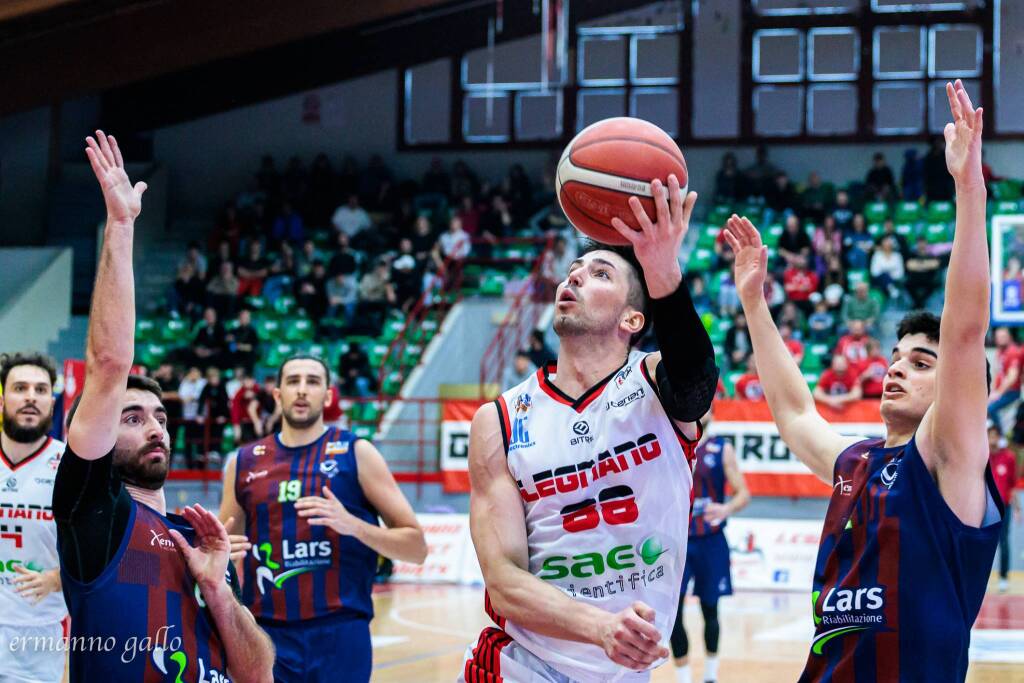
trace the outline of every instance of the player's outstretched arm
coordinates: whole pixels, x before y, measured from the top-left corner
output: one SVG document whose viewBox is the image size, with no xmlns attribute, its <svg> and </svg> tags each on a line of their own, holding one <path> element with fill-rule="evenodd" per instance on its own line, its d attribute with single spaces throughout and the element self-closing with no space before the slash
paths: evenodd
<svg viewBox="0 0 1024 683">
<path fill-rule="evenodd" d="M 115 444 L 124 393 L 134 354 L 135 303 L 132 258 L 134 223 L 141 210 L 141 198 L 147 186 L 142 182 L 133 185 L 125 172 L 123 159 L 115 139 L 97 130 L 96 138 L 88 137 L 86 153 L 103 193 L 107 214 L 102 247 L 92 298 L 86 349 L 86 377 L 81 401 L 69 431 L 68 443 L 75 454 L 86 460 L 94 460 L 106 456 Z"/>
<path fill-rule="evenodd" d="M 799 459 L 822 481 L 831 484 L 836 460 L 841 452 L 857 440 L 842 436 L 833 430 L 817 411 L 812 394 L 792 356 L 786 347 L 771 316 L 763 291 L 767 268 L 767 252 L 756 229 L 748 219 L 734 215 L 728 220 L 725 236 L 735 253 L 735 280 L 748 325 L 759 376 L 772 414 L 783 440 Z"/>
<path fill-rule="evenodd" d="M 398 486 L 383 457 L 373 444 L 360 438 L 355 444 L 359 483 L 365 495 L 384 521 L 384 527 L 368 523 L 350 513 L 327 486 L 322 487 L 323 496 L 312 496 L 300 498 L 295 505 L 298 515 L 308 519 L 310 526 L 327 526 L 340 534 L 350 535 L 379 554 L 389 558 L 420 564 L 427 558 L 427 548 L 423 532 L 412 508 Z"/>
<path fill-rule="evenodd" d="M 560 590 L 528 572 L 528 545 L 523 505 L 517 486 L 508 469 L 499 427 L 497 408 L 492 404 L 486 404 L 476 411 L 470 431 L 469 466 L 471 485 L 470 514 L 471 532 L 492 607 L 498 614 L 522 627 L 546 636 L 598 645 L 615 663 L 637 670 L 644 670 L 653 662 L 668 655 L 668 650 L 659 644 L 661 636 L 653 624 L 654 610 L 638 601 L 629 609 L 613 614 L 582 602 L 573 600 Z"/>
<path fill-rule="evenodd" d="M 946 281 L 944 311 L 941 321 L 934 403 L 925 416 L 917 433 L 917 444 L 922 457 L 935 474 L 940 491 L 949 506 L 966 525 L 981 526 L 987 503 L 984 473 L 988 461 L 986 360 L 984 341 L 989 322 L 989 261 L 986 232 L 986 194 L 981 161 L 983 110 L 975 107 L 958 79 L 955 84 L 946 84 L 953 121 L 945 126 L 947 167 L 956 184 L 956 226 Z"/>
<path fill-rule="evenodd" d="M 709 503 L 705 508 L 704 517 L 707 522 L 716 526 L 721 524 L 725 519 L 746 507 L 752 499 L 744 477 L 739 467 L 734 448 L 731 443 L 726 442 L 723 448 L 723 466 L 727 481 L 732 490 L 732 497 L 725 503 Z"/>
</svg>

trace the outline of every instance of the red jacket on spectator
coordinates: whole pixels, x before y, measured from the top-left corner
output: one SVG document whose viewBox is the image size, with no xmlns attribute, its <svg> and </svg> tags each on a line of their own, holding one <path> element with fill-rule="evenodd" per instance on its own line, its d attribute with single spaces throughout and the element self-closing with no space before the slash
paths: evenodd
<svg viewBox="0 0 1024 683">
<path fill-rule="evenodd" d="M 764 400 L 764 391 L 759 379 L 758 375 L 746 373 L 740 376 L 735 385 L 735 391 L 737 399 L 743 399 L 753 401 L 757 401 Z"/>
<path fill-rule="evenodd" d="M 869 337 L 865 335 L 858 337 L 848 334 L 840 338 L 836 347 L 836 351 L 844 355 L 853 364 L 857 364 L 861 363 L 867 359 L 867 345 Z"/>
<path fill-rule="evenodd" d="M 997 362 L 999 366 L 999 371 L 993 382 L 993 389 L 999 389 L 1003 391 L 1019 391 L 1022 385 L 1021 376 L 1024 372 L 1024 347 L 1014 344 L 1010 344 L 1002 350 L 997 350 Z M 1017 381 L 1011 386 L 1003 387 L 1002 385 L 1009 370 L 1016 365 L 1019 371 Z"/>
<path fill-rule="evenodd" d="M 262 391 L 258 385 L 254 384 L 247 386 L 244 383 L 238 390 L 232 399 L 230 407 L 231 417 L 231 422 L 236 425 L 249 424 L 253 422 L 248 413 L 248 407 L 251 402 L 260 400 Z"/>
<path fill-rule="evenodd" d="M 334 423 L 341 419 L 344 412 L 340 404 L 340 394 L 337 386 L 332 384 L 330 388 L 332 397 L 330 405 L 325 405 L 323 412 L 323 416 L 325 423 L 329 424 Z"/>
<path fill-rule="evenodd" d="M 884 381 L 888 370 L 889 364 L 888 360 L 881 356 L 875 356 L 866 359 L 859 364 L 858 369 L 864 398 L 881 398 L 884 388 Z"/>
<path fill-rule="evenodd" d="M 819 282 L 818 275 L 813 271 L 807 269 L 791 267 L 786 269 L 783 276 L 784 288 L 789 299 L 796 302 L 801 302 L 808 301 L 811 294 L 817 290 Z"/>
<path fill-rule="evenodd" d="M 801 363 L 804 355 L 804 345 L 795 338 L 784 339 L 784 344 L 799 365 Z"/>
<path fill-rule="evenodd" d="M 821 375 L 818 384 L 827 394 L 832 395 L 846 394 L 853 390 L 858 384 L 859 380 L 858 373 L 851 367 L 846 372 L 841 375 L 837 373 L 831 368 L 825 370 Z"/>
<path fill-rule="evenodd" d="M 1003 448 L 990 454 L 990 465 L 994 481 L 1004 504 L 1008 504 L 1011 498 L 1013 489 L 1016 485 L 1017 475 L 1017 463 L 1015 453 L 1008 448 Z"/>
</svg>

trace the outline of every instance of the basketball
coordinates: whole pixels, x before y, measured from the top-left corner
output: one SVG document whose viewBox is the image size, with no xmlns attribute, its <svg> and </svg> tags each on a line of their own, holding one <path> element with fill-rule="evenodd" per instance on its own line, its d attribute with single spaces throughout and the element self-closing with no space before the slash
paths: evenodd
<svg viewBox="0 0 1024 683">
<path fill-rule="evenodd" d="M 638 118 L 618 117 L 599 121 L 582 130 L 565 148 L 557 167 L 556 190 L 561 207 L 574 227 L 598 242 L 615 245 L 629 244 L 611 225 L 612 217 L 618 217 L 636 231 L 640 227 L 628 203 L 629 196 L 637 195 L 652 222 L 657 219 L 650 182 L 657 177 L 667 186 L 669 174 L 675 174 L 685 195 L 688 182 L 687 167 L 681 151 L 673 139 L 658 126 Z"/>
</svg>

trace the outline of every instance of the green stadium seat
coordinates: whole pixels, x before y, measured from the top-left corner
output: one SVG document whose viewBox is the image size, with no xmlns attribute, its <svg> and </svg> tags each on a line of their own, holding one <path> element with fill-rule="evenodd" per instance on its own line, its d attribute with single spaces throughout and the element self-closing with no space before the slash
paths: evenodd
<svg viewBox="0 0 1024 683">
<path fill-rule="evenodd" d="M 160 333 L 160 340 L 166 343 L 173 344 L 183 344 L 189 342 L 193 336 L 192 330 L 186 321 L 179 319 L 167 319 L 161 328 Z"/>
<path fill-rule="evenodd" d="M 929 223 L 949 222 L 955 219 L 955 210 L 952 202 L 946 201 L 934 201 L 929 203 L 926 219 Z"/>
<path fill-rule="evenodd" d="M 865 270 L 851 270 L 847 272 L 847 277 L 849 288 L 851 289 L 861 282 L 869 283 L 870 281 L 869 271 Z"/>
<path fill-rule="evenodd" d="M 687 270 L 692 273 L 703 272 L 710 270 L 714 262 L 715 255 L 711 250 L 703 248 L 698 248 L 693 250 L 687 264 Z"/>
<path fill-rule="evenodd" d="M 137 320 L 135 331 L 135 343 L 148 342 L 156 339 L 158 335 L 158 327 L 155 320 L 143 318 Z"/>
<path fill-rule="evenodd" d="M 392 372 L 386 376 L 382 384 L 381 391 L 388 396 L 395 396 L 400 392 L 402 381 L 401 374 L 397 372 Z"/>
<path fill-rule="evenodd" d="M 810 390 L 813 392 L 816 387 L 818 382 L 820 378 L 820 374 L 811 372 L 804 372 L 803 376 L 808 385 Z"/>
<path fill-rule="evenodd" d="M 894 227 L 896 233 L 902 236 L 912 243 L 915 240 L 918 233 L 918 227 L 916 223 L 897 223 Z"/>
<path fill-rule="evenodd" d="M 993 207 L 993 213 L 998 215 L 1015 214 L 1019 212 L 1020 208 L 1018 201 L 1014 200 L 1001 200 L 996 202 Z"/>
<path fill-rule="evenodd" d="M 762 218 L 764 209 L 763 204 L 757 203 L 747 203 L 739 208 L 738 214 L 746 217 L 756 224 Z"/>
<path fill-rule="evenodd" d="M 296 352 L 296 347 L 288 343 L 279 343 L 271 345 L 265 354 L 264 359 L 265 365 L 275 368 L 279 367 L 284 360 Z"/>
<path fill-rule="evenodd" d="M 921 204 L 917 202 L 905 201 L 897 203 L 895 212 L 894 221 L 902 223 L 912 223 L 917 222 L 923 219 L 923 212 Z"/>
<path fill-rule="evenodd" d="M 294 297 L 287 295 L 282 295 L 276 299 L 273 305 L 273 309 L 276 314 L 280 316 L 287 316 L 292 314 L 296 306 L 296 300 Z"/>
<path fill-rule="evenodd" d="M 698 238 L 697 247 L 708 249 L 713 249 L 716 239 L 721 229 L 719 226 L 707 225 L 700 230 Z"/>
<path fill-rule="evenodd" d="M 866 227 L 868 234 L 876 238 L 881 235 L 884 230 L 883 224 L 879 223 L 869 223 Z"/>
<path fill-rule="evenodd" d="M 769 247 L 773 247 L 777 246 L 779 239 L 784 231 L 783 225 L 779 224 L 773 224 L 768 226 L 764 233 L 762 238 L 765 245 Z"/>
<path fill-rule="evenodd" d="M 315 335 L 315 325 L 307 318 L 292 318 L 282 322 L 285 340 L 291 342 L 305 342 L 312 341 Z"/>
<path fill-rule="evenodd" d="M 735 397 L 736 393 L 735 386 L 737 381 L 745 372 L 741 370 L 737 370 L 725 374 L 723 381 L 727 394 L 731 397 Z"/>
<path fill-rule="evenodd" d="M 948 223 L 931 223 L 925 228 L 924 236 L 929 244 L 947 243 L 953 241 L 953 233 L 952 224 Z"/>
<path fill-rule="evenodd" d="M 870 202 L 864 206 L 864 214 L 865 218 L 868 223 L 881 223 L 889 217 L 889 206 L 884 202 Z"/>
<path fill-rule="evenodd" d="M 327 349 L 326 345 L 318 343 L 307 344 L 303 349 L 304 352 L 322 359 L 328 360 L 328 356 L 326 355 Z M 329 366 L 331 364 L 329 360 L 328 362 Z"/>
<path fill-rule="evenodd" d="M 279 341 L 281 330 L 279 320 L 263 318 L 257 321 L 255 325 L 258 337 L 262 341 Z"/>
<path fill-rule="evenodd" d="M 262 311 L 267 308 L 267 302 L 263 297 L 257 296 L 250 296 L 245 299 L 245 306 L 254 311 Z"/>
<path fill-rule="evenodd" d="M 992 183 L 993 198 L 1000 201 L 1005 200 L 1018 200 L 1022 198 L 1022 185 L 1024 185 L 1024 181 L 1013 179 L 1006 179 Z"/>
<path fill-rule="evenodd" d="M 720 228 L 724 225 L 733 212 L 731 205 L 720 205 L 713 206 L 707 217 L 707 223 Z"/>
<path fill-rule="evenodd" d="M 311 234 L 311 238 L 316 246 L 323 248 L 333 246 L 329 244 L 331 236 L 330 230 L 320 229 L 318 230 L 314 230 Z"/>
<path fill-rule="evenodd" d="M 152 342 L 135 346 L 135 362 L 144 365 L 148 368 L 154 368 L 160 364 L 167 354 L 169 349 L 166 345 Z"/>
</svg>

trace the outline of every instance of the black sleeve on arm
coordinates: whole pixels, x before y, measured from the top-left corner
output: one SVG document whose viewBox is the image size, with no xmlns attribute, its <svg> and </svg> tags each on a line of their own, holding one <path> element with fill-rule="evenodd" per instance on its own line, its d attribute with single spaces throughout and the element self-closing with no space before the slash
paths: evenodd
<svg viewBox="0 0 1024 683">
<path fill-rule="evenodd" d="M 650 308 L 655 332 L 662 358 L 656 369 L 656 381 L 662 403 L 670 417 L 683 422 L 696 422 L 708 411 L 715 396 L 719 374 L 715 361 L 713 345 L 695 309 L 686 282 L 682 281 L 676 291 L 666 297 L 651 300 Z"/>
<path fill-rule="evenodd" d="M 62 456 L 54 484 L 53 509 L 58 535 L 58 548 L 62 567 L 74 580 L 89 582 L 97 578 L 110 563 L 123 540 L 131 510 L 131 499 L 113 468 L 113 451 L 102 458 L 90 461 L 77 456 L 68 446 Z"/>
</svg>

